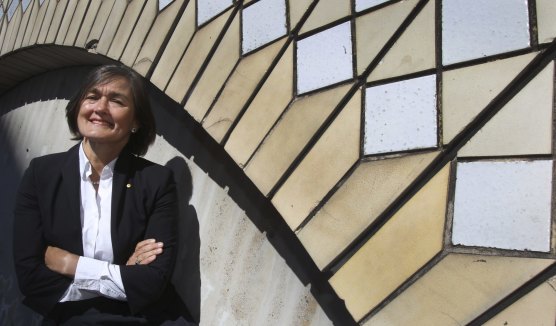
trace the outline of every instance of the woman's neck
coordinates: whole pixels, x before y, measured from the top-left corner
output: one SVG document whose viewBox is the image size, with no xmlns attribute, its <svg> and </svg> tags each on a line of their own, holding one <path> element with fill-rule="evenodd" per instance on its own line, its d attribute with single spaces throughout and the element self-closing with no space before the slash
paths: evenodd
<svg viewBox="0 0 556 326">
<path fill-rule="evenodd" d="M 84 152 L 92 166 L 94 170 L 100 174 L 100 173 L 105 166 L 119 156 L 120 152 L 122 151 L 123 147 L 115 147 L 111 144 L 100 144 L 91 140 L 87 138 L 83 138 L 83 146 Z"/>
</svg>

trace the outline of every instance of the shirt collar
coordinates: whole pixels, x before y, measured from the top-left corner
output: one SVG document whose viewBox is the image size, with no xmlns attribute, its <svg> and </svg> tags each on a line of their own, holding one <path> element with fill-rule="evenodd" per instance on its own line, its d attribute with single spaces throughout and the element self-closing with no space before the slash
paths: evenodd
<svg viewBox="0 0 556 326">
<path fill-rule="evenodd" d="M 79 159 L 80 175 L 82 180 L 87 181 L 92 173 L 92 166 L 84 152 L 83 146 L 83 142 L 81 142 L 79 148 Z M 117 156 L 116 158 L 107 164 L 103 169 L 100 176 L 101 179 L 106 178 L 112 177 L 115 165 L 118 158 Z"/>
</svg>

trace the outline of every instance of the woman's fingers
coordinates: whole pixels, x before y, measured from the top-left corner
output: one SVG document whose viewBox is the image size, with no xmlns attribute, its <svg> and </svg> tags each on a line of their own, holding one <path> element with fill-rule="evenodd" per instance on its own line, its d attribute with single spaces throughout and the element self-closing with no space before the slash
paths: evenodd
<svg viewBox="0 0 556 326">
<path fill-rule="evenodd" d="M 127 262 L 127 265 L 146 265 L 150 263 L 155 260 L 157 255 L 161 254 L 163 250 L 163 242 L 156 242 L 155 239 L 148 239 L 142 241 L 137 244 L 134 252 Z"/>
</svg>

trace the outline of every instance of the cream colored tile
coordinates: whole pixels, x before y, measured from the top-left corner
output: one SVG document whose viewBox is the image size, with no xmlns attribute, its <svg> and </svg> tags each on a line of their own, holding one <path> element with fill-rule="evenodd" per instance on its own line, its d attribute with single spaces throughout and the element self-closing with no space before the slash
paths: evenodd
<svg viewBox="0 0 556 326">
<path fill-rule="evenodd" d="M 436 326 L 465 325 L 554 262 L 554 260 L 546 259 L 450 254 L 441 261 L 364 324 L 376 326 L 385 325 L 425 325 Z"/>
<path fill-rule="evenodd" d="M 359 17 L 355 19 L 356 39 L 357 67 L 357 74 L 359 75 L 364 72 L 367 67 L 392 36 L 401 23 L 406 19 L 408 15 L 415 6 L 417 2 L 416 0 L 408 0 L 399 2 Z"/>
<path fill-rule="evenodd" d="M 289 10 L 290 24 L 291 28 L 289 29 L 294 29 L 300 21 L 303 16 L 313 1 L 314 0 L 289 0 Z"/>
<path fill-rule="evenodd" d="M 27 30 L 31 24 L 29 23 L 30 21 L 31 16 L 36 12 L 33 7 L 38 3 L 34 1 L 31 1 L 27 9 L 23 13 L 23 15 L 18 33 L 17 34 L 16 40 L 14 45 L 14 49 L 18 49 L 22 47 L 23 40 Z"/>
<path fill-rule="evenodd" d="M 519 325 L 525 325 L 548 326 L 556 325 L 556 279 L 554 276 L 552 279 L 542 284 L 502 311 L 483 325 L 488 326 Z"/>
<path fill-rule="evenodd" d="M 264 138 L 291 100 L 293 89 L 293 47 L 291 43 L 290 45 L 278 63 L 274 68 L 270 75 L 249 106 L 249 107 L 236 126 L 225 145 L 226 150 L 239 166 L 243 166 Z"/>
<path fill-rule="evenodd" d="M 245 168 L 245 172 L 263 194 L 267 194 L 272 188 L 318 129 L 345 95 L 352 85 L 344 85 L 333 89 L 296 99 L 290 106 L 284 115 Z"/>
<path fill-rule="evenodd" d="M 70 23 L 71 25 L 72 18 L 76 13 L 76 10 L 80 2 L 78 1 L 69 1 L 67 5 L 65 13 L 63 15 L 58 32 L 56 38 L 53 42 L 57 44 L 63 44 L 64 41 L 69 31 Z M 77 13 L 78 17 L 80 12 Z"/>
<path fill-rule="evenodd" d="M 320 0 L 302 27 L 299 33 L 304 33 L 320 27 L 332 22 L 350 15 L 351 11 L 351 0 Z"/>
<path fill-rule="evenodd" d="M 325 195 L 332 189 L 359 158 L 360 150 L 361 94 L 357 92 L 343 109 L 309 152 L 280 188 L 271 201 L 293 231 L 301 224 L 308 215 L 320 202 Z"/>
<path fill-rule="evenodd" d="M 103 9 L 102 14 L 108 16 L 106 8 L 110 6 L 110 1 L 95 0 L 91 0 L 80 28 L 75 42 L 75 46 L 84 47 L 90 39 L 88 37 L 91 32 L 93 28 L 93 24 L 95 23 L 95 19 L 100 10 L 102 4 Z"/>
<path fill-rule="evenodd" d="M 268 46 L 259 51 L 251 54 L 241 60 L 224 86 L 222 92 L 209 113 L 202 123 L 205 129 L 216 141 L 220 142 L 228 131 L 230 127 L 260 81 L 279 51 L 285 45 L 285 38 Z"/>
<path fill-rule="evenodd" d="M 114 59 L 119 60 L 136 25 L 140 26 L 145 24 L 148 22 L 141 22 L 137 24 L 140 15 L 145 4 L 146 1 L 134 0 L 130 2 L 125 10 L 123 17 L 117 29 L 116 33 L 108 51 L 107 52 L 107 56 Z M 99 44 L 100 47 L 108 42 Z"/>
<path fill-rule="evenodd" d="M 132 66 L 135 61 L 144 41 L 147 37 L 149 31 L 157 17 L 158 11 L 158 0 L 147 0 L 138 20 L 140 23 L 135 26 L 121 56 L 120 61 L 127 66 Z"/>
<path fill-rule="evenodd" d="M 0 50 L 4 42 L 7 29 L 7 20 L 5 19 L 1 19 L 0 22 Z"/>
<path fill-rule="evenodd" d="M 49 44 L 54 43 L 59 32 L 64 33 L 66 32 L 61 29 L 61 25 L 67 9 L 70 11 L 66 13 L 71 17 L 71 8 L 68 8 L 69 0 L 59 0 L 53 15 L 53 17 L 48 29 L 48 32 L 44 41 L 44 43 Z M 71 5 L 74 6 L 75 2 Z"/>
<path fill-rule="evenodd" d="M 434 68 L 436 63 L 435 60 L 435 6 L 434 2 L 429 2 L 406 30 L 400 37 L 386 55 L 378 66 L 373 70 L 369 76 L 368 81 L 376 80 L 404 75 L 416 72 Z"/>
<path fill-rule="evenodd" d="M 201 121 L 215 99 L 217 94 L 233 69 L 239 59 L 240 47 L 240 16 L 237 14 L 232 23 L 228 28 L 225 35 L 222 40 L 202 76 L 185 104 L 185 108 L 195 120 Z"/>
<path fill-rule="evenodd" d="M 96 51 L 101 54 L 107 55 L 109 49 L 114 39 L 118 26 L 122 23 L 122 19 L 128 5 L 132 5 L 137 6 L 138 1 L 133 1 L 128 3 L 127 1 L 116 1 L 109 14 L 108 20 L 107 20 L 100 36 L 98 45 Z M 95 26 L 97 23 L 95 21 Z"/>
<path fill-rule="evenodd" d="M 0 55 L 13 51 L 19 28 L 23 14 L 21 9 L 21 5 L 18 5 L 16 11 L 8 23 L 6 33 L 4 37 L 4 41 L 2 44 Z"/>
<path fill-rule="evenodd" d="M 464 68 L 444 72 L 442 82 L 442 111 L 443 143 L 447 144 L 470 122 L 488 105 L 490 101 L 504 89 L 511 80 L 515 78 L 534 57 L 537 53 L 533 53 Z"/>
<path fill-rule="evenodd" d="M 39 26 L 42 22 L 43 17 L 40 13 L 44 14 L 47 6 L 40 6 L 38 0 L 32 0 L 33 4 L 27 10 L 30 11 L 30 15 L 29 22 L 24 34 L 22 42 L 21 47 L 25 47 L 26 46 L 31 45 L 31 40 L 33 32 L 37 25 Z M 35 38 L 34 40 L 36 40 L 36 36 Z"/>
<path fill-rule="evenodd" d="M 355 320 L 359 320 L 382 301 L 437 254 L 442 250 L 449 177 L 449 164 L 436 175 L 417 193 L 371 238 L 331 277 L 330 282 L 336 292 L 345 302 L 347 308 Z"/>
<path fill-rule="evenodd" d="M 46 0 L 43 4 L 43 6 L 48 5 L 46 10 L 45 16 L 39 31 L 38 32 L 38 36 L 36 40 L 37 45 L 38 44 L 44 44 L 46 40 L 46 38 L 48 34 L 49 28 L 43 28 L 46 26 L 52 27 L 56 27 L 56 25 L 52 25 L 54 22 L 53 21 L 54 15 L 56 11 L 56 7 L 58 6 L 58 1 L 50 1 L 47 5 Z"/>
<path fill-rule="evenodd" d="M 168 84 L 165 91 L 167 95 L 176 101 L 181 102 L 189 89 L 201 66 L 202 66 L 219 35 L 221 33 L 233 10 L 230 9 L 196 32 L 187 49 L 183 57 L 177 66 L 174 74 Z"/>
<path fill-rule="evenodd" d="M 83 21 L 89 5 L 89 1 L 74 1 L 78 4 L 75 8 L 69 24 L 67 32 L 63 41 L 63 45 L 67 45 L 69 46 L 74 45 L 80 28 Z M 59 43 L 58 39 L 56 43 Z"/>
<path fill-rule="evenodd" d="M 343 250 L 390 205 L 431 162 L 437 156 L 438 152 L 424 153 L 395 158 L 361 163 L 353 173 L 299 233 L 298 237 L 317 265 L 321 270 L 329 263 Z"/>
<path fill-rule="evenodd" d="M 547 154 L 552 153 L 552 115 L 554 80 L 554 65 L 550 64 L 541 72 L 518 94 L 480 130 L 473 137 L 459 152 L 457 156 L 485 156 Z"/>
<path fill-rule="evenodd" d="M 539 43 L 547 43 L 552 41 L 556 36 L 556 20 L 553 18 L 556 14 L 556 2 L 552 0 L 537 0 L 536 3 L 537 25 L 538 31 L 538 39 Z"/>
<path fill-rule="evenodd" d="M 195 1 L 190 1 L 187 6 L 174 31 L 167 46 L 165 47 L 160 60 L 154 70 L 151 79 L 151 81 L 161 89 L 165 89 L 171 77 L 174 70 L 178 64 L 181 57 L 185 51 L 189 43 L 195 32 Z"/>
<path fill-rule="evenodd" d="M 85 34 L 83 38 L 81 32 L 78 38 L 78 42 L 76 45 L 86 44 L 93 40 L 98 40 L 99 42 L 104 32 L 105 27 L 107 27 L 109 20 L 113 13 L 117 15 L 117 14 L 121 12 L 122 1 L 110 0 L 102 0 L 100 6 L 96 15 L 92 21 L 89 29 L 82 29 Z M 113 27 L 113 22 L 109 24 Z M 95 8 L 90 8 L 94 11 Z M 116 6 L 115 12 L 113 11 Z M 97 52 L 99 47 L 97 46 Z M 126 4 L 127 2 L 122 3 Z M 89 16 L 89 13 L 86 14 Z M 116 18 L 115 16 L 112 18 Z"/>
</svg>

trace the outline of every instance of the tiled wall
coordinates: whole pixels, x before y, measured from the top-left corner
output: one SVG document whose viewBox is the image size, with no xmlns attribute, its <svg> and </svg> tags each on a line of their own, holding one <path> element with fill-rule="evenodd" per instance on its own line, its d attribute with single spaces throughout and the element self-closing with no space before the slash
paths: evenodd
<svg viewBox="0 0 556 326">
<path fill-rule="evenodd" d="M 353 319 L 360 324 L 407 324 L 446 325 L 485 321 L 500 312 L 496 318 L 525 318 L 521 301 L 550 300 L 556 305 L 554 294 L 532 295 L 549 288 L 555 273 L 554 172 L 554 60 L 556 56 L 556 6 L 552 0 L 377 0 L 270 0 L 78 1 L 4 1 L 0 29 L 0 48 L 3 55 L 36 44 L 56 44 L 84 48 L 131 66 L 183 107 L 242 169 L 283 218 L 346 305 Z M 554 324 L 554 314 L 547 313 L 547 324 Z"/>
</svg>

